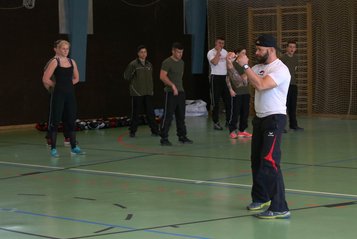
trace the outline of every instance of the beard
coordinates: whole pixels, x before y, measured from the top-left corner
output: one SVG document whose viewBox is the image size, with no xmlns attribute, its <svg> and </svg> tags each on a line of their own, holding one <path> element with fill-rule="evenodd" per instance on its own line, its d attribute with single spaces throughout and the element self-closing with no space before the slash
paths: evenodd
<svg viewBox="0 0 357 239">
<path fill-rule="evenodd" d="M 267 53 L 261 56 L 256 56 L 257 59 L 259 64 L 265 64 L 267 60 L 269 57 L 269 52 L 265 52 Z"/>
</svg>

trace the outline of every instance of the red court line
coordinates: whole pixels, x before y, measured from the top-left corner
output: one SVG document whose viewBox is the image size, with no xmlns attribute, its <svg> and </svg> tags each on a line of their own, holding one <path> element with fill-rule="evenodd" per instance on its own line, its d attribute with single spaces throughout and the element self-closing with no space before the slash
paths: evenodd
<svg viewBox="0 0 357 239">
<path fill-rule="evenodd" d="M 134 144 L 130 144 L 125 142 L 124 137 L 129 135 L 127 134 L 129 133 L 124 133 L 120 135 L 119 135 L 117 139 L 118 143 L 125 148 L 127 148 L 135 150 L 141 152 L 156 154 L 167 155 L 174 155 L 176 154 L 164 153 L 158 150 L 155 150 L 147 148 L 140 147 Z"/>
<path fill-rule="evenodd" d="M 180 154 L 171 152 L 171 153 L 161 151 L 161 150 L 140 147 L 134 144 L 130 144 L 125 142 L 124 137 L 129 135 L 127 134 L 129 133 L 124 133 L 120 135 L 119 135 L 117 139 L 118 143 L 125 148 L 132 149 L 141 152 L 156 154 L 164 155 L 179 156 L 183 156 Z"/>
<path fill-rule="evenodd" d="M 123 139 L 125 135 L 129 135 L 126 133 L 124 133 L 120 135 L 119 136 L 117 140 L 119 144 L 125 148 L 135 149 L 136 150 L 146 152 L 148 151 L 143 148 L 139 147 L 134 144 L 130 144 L 126 143 Z"/>
</svg>

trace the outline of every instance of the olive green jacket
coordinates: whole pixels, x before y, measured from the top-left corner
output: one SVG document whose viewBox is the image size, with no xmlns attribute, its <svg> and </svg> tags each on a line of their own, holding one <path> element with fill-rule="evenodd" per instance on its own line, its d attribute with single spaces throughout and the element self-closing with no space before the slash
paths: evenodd
<svg viewBox="0 0 357 239">
<path fill-rule="evenodd" d="M 124 73 L 124 79 L 130 81 L 130 85 L 129 87 L 131 96 L 136 96 L 153 95 L 153 69 L 152 65 L 149 61 L 145 61 L 144 65 L 139 59 L 135 59 L 129 63 Z"/>
</svg>

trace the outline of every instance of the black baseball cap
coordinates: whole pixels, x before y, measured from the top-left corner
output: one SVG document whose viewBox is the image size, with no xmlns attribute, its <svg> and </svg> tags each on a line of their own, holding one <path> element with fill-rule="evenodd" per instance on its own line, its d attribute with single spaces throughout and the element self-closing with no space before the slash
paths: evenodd
<svg viewBox="0 0 357 239">
<path fill-rule="evenodd" d="M 276 42 L 276 38 L 274 36 L 267 34 L 262 34 L 264 35 L 260 35 L 255 42 L 255 44 L 256 46 L 271 47 L 277 48 Z"/>
</svg>

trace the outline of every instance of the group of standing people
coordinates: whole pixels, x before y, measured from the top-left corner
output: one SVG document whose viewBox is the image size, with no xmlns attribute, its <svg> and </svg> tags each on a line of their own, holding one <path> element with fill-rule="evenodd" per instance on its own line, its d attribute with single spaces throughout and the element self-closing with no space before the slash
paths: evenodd
<svg viewBox="0 0 357 239">
<path fill-rule="evenodd" d="M 253 183 L 251 193 L 252 202 L 247 206 L 247 210 L 254 211 L 265 210 L 255 216 L 265 219 L 290 218 L 290 212 L 285 197 L 285 189 L 283 177 L 280 166 L 281 158 L 281 142 L 282 134 L 288 132 L 285 128 L 288 114 L 289 118 L 289 129 L 302 132 L 303 128 L 299 127 L 296 119 L 297 99 L 296 71 L 298 60 L 295 54 L 296 48 L 296 41 L 288 41 L 285 54 L 279 59 L 277 53 L 277 46 L 276 39 L 271 35 L 264 34 L 258 37 L 255 42 L 256 48 L 255 56 L 258 64 L 250 68 L 245 49 L 239 48 L 232 52 L 227 52 L 224 48 L 224 38 L 216 38 L 215 47 L 208 52 L 207 57 L 210 64 L 210 85 L 213 110 L 211 114 L 215 130 L 222 130 L 219 120 L 219 105 L 221 97 L 225 105 L 226 115 L 226 126 L 228 126 L 231 138 L 244 137 L 252 137 L 251 150 L 251 166 Z M 249 114 L 249 105 L 250 99 L 248 83 L 255 89 L 254 100 L 255 116 L 252 121 L 253 127 L 253 135 L 245 131 L 248 126 L 247 121 Z M 237 132 L 237 117 L 240 117 L 239 131 Z"/>
<path fill-rule="evenodd" d="M 249 59 L 244 48 L 240 48 L 228 53 L 224 48 L 224 38 L 216 38 L 215 47 L 208 52 L 207 56 L 211 68 L 210 81 L 213 110 L 212 117 L 215 130 L 224 130 L 219 121 L 219 101 L 222 97 L 226 108 L 226 125 L 229 130 L 231 138 L 244 137 L 252 137 L 251 150 L 251 166 L 253 183 L 251 193 L 252 201 L 246 208 L 251 211 L 266 210 L 256 215 L 263 219 L 286 218 L 290 217 L 290 212 L 285 197 L 285 188 L 282 173 L 280 168 L 281 156 L 281 139 L 284 132 L 288 113 L 290 120 L 289 127 L 294 130 L 304 130 L 297 125 L 296 116 L 296 105 L 297 89 L 295 79 L 295 73 L 297 61 L 294 55 L 296 48 L 296 42 L 289 42 L 286 55 L 280 60 L 277 55 L 277 48 L 276 39 L 270 35 L 262 35 L 255 41 L 256 49 L 255 56 L 259 63 L 252 67 L 249 66 Z M 136 137 L 140 111 L 144 106 L 152 136 L 161 136 L 160 143 L 163 147 L 172 145 L 168 138 L 171 123 L 175 115 L 178 141 L 184 144 L 190 144 L 194 142 L 188 138 L 185 120 L 185 93 L 183 85 L 184 63 L 182 59 L 184 48 L 181 43 L 174 42 L 171 49 L 171 55 L 162 62 L 160 73 L 160 80 L 165 84 L 165 106 L 160 128 L 156 123 L 152 101 L 153 93 L 153 66 L 147 59 L 147 48 L 142 45 L 137 48 L 137 58 L 129 63 L 124 73 L 124 78 L 130 82 L 130 93 L 132 100 L 132 119 L 129 131 L 130 137 Z M 68 58 L 70 43 L 61 39 L 55 43 L 55 56 L 51 59 L 46 67 L 43 77 L 43 83 L 47 90 L 51 93 L 48 136 L 51 143 L 51 156 L 59 157 L 56 148 L 56 141 L 58 125 L 61 120 L 65 121 L 66 129 L 66 135 L 70 138 L 71 153 L 78 155 L 85 153 L 76 145 L 75 124 L 77 107 L 74 92 L 74 85 L 80 81 L 77 66 L 74 60 Z M 249 85 L 255 89 L 254 106 L 256 114 L 253 119 L 253 135 L 245 131 L 248 126 L 250 96 L 249 91 Z M 238 132 L 237 127 L 238 116 L 240 119 Z"/>
<path fill-rule="evenodd" d="M 209 77 L 212 112 L 213 129 L 218 130 L 224 130 L 219 120 L 221 98 L 225 107 L 225 125 L 228 129 L 230 138 L 234 139 L 241 137 L 249 138 L 253 135 L 246 131 L 248 127 L 248 120 L 250 108 L 250 88 L 246 78 L 244 84 L 237 85 L 237 77 L 247 77 L 244 73 L 244 68 L 239 65 L 235 60 L 238 55 L 246 55 L 246 49 L 242 47 L 236 49 L 230 54 L 224 49 L 225 41 L 222 37 L 215 38 L 215 47 L 210 50 L 207 54 L 207 58 L 210 66 L 210 75 Z M 298 59 L 295 53 L 297 49 L 297 45 L 295 41 L 288 41 L 286 49 L 286 53 L 280 58 L 289 69 L 291 76 L 291 80 L 288 92 L 286 105 L 289 118 L 289 129 L 296 131 L 303 131 L 303 128 L 299 127 L 296 116 L 298 88 L 296 82 L 296 71 L 298 64 Z M 238 119 L 240 125 L 237 127 Z M 287 133 L 286 128 L 283 133 Z"/>
<path fill-rule="evenodd" d="M 131 105 L 132 109 L 129 133 L 130 137 L 135 137 L 139 122 L 139 113 L 144 107 L 152 136 L 161 136 L 160 145 L 169 146 L 173 145 L 168 139 L 168 134 L 171 123 L 175 114 L 178 141 L 182 143 L 194 143 L 187 136 L 187 131 L 185 123 L 185 92 L 183 86 L 184 63 L 182 59 L 183 51 L 183 45 L 177 42 L 172 45 L 171 56 L 163 61 L 159 77 L 165 86 L 165 104 L 164 113 L 160 127 L 156 123 L 153 105 L 153 66 L 147 59 L 147 49 L 143 44 L 137 47 L 137 58 L 129 63 L 124 73 L 124 78 L 130 82 Z M 242 82 L 237 81 L 237 78 L 246 77 L 243 67 L 239 65 L 235 59 L 239 56 L 246 56 L 246 49 L 240 47 L 234 51 L 233 58 L 224 48 L 225 40 L 218 37 L 215 41 L 215 47 L 208 52 L 207 56 L 210 66 L 210 84 L 212 104 L 212 118 L 215 130 L 224 130 L 219 121 L 220 101 L 222 97 L 225 106 L 226 120 L 225 126 L 229 129 L 229 136 L 233 139 L 240 137 L 253 137 L 250 133 L 245 131 L 248 126 L 248 121 L 250 105 L 250 92 L 247 78 Z M 56 140 L 59 122 L 64 120 L 65 130 L 65 141 L 70 143 L 73 153 L 83 153 L 76 144 L 75 133 L 76 103 L 73 85 L 79 82 L 79 76 L 77 66 L 73 59 L 68 58 L 70 43 L 64 40 L 58 40 L 54 48 L 56 55 L 47 63 L 43 78 L 44 85 L 51 93 L 49 121 L 49 128 L 47 136 L 48 141 L 51 146 L 51 154 L 54 158 L 59 156 L 56 147 Z M 291 129 L 302 130 L 297 124 L 296 117 L 296 107 L 297 87 L 293 83 L 289 90 L 288 109 Z M 296 66 L 295 48 L 289 43 L 285 61 L 290 70 L 295 70 Z M 237 126 L 239 118 L 239 128 Z"/>
<path fill-rule="evenodd" d="M 231 138 L 244 137 L 252 137 L 251 150 L 251 164 L 253 185 L 251 193 L 252 201 L 246 208 L 251 211 L 265 210 L 255 216 L 265 219 L 290 218 L 290 212 L 285 197 L 285 189 L 283 177 L 280 166 L 281 158 L 281 140 L 283 132 L 284 134 L 288 111 L 290 122 L 289 127 L 294 130 L 304 130 L 297 125 L 296 114 L 296 107 L 297 89 L 295 80 L 295 73 L 297 62 L 294 56 L 296 49 L 296 42 L 288 42 L 287 52 L 281 61 L 277 55 L 277 49 L 276 39 L 270 35 L 262 35 L 255 41 L 256 49 L 255 56 L 259 63 L 252 67 L 249 66 L 249 60 L 243 47 L 228 53 L 224 48 L 224 38 L 216 38 L 215 47 L 208 52 L 207 56 L 210 66 L 210 84 L 212 104 L 213 108 L 212 112 L 213 128 L 217 130 L 224 130 L 219 121 L 219 105 L 221 97 L 225 105 L 226 123 Z M 182 82 L 184 63 L 182 59 L 183 47 L 180 43 L 174 43 L 172 47 L 172 55 L 163 61 L 159 77 L 165 86 L 165 107 L 160 129 L 155 127 L 152 105 L 145 100 L 140 104 L 145 105 L 152 134 L 161 136 L 160 144 L 164 146 L 173 145 L 168 139 L 168 133 L 174 114 L 176 120 L 177 134 L 179 141 L 183 143 L 194 143 L 186 137 L 187 132 L 185 122 L 185 94 Z M 147 52 L 140 54 L 144 47 L 138 47 L 138 58 L 129 64 L 123 77 L 130 81 L 130 91 L 132 97 L 152 97 L 152 65 L 146 61 Z M 253 120 L 253 135 L 247 132 L 250 103 L 250 97 L 249 84 L 255 90 L 254 105 L 256 114 Z M 149 86 L 150 90 L 145 94 L 139 91 L 139 86 L 134 86 L 143 75 L 147 75 L 150 80 Z M 131 127 L 129 128 L 131 137 L 135 137 L 137 126 L 136 120 L 133 120 Z M 142 101 L 133 99 L 133 114 L 137 114 L 138 102 Z M 240 118 L 239 127 L 236 126 Z M 138 116 L 133 115 L 133 119 Z"/>
<path fill-rule="evenodd" d="M 194 142 L 187 137 L 187 131 L 185 121 L 186 102 L 183 84 L 184 62 L 182 59 L 184 48 L 180 42 L 174 42 L 171 48 L 171 55 L 162 62 L 160 73 L 160 79 L 164 84 L 165 100 L 164 111 L 159 128 L 156 122 L 152 101 L 153 95 L 153 70 L 152 65 L 147 59 L 147 49 L 144 45 L 140 45 L 137 49 L 137 58 L 129 63 L 124 73 L 124 78 L 130 82 L 129 88 L 132 101 L 132 117 L 131 124 L 129 128 L 129 133 L 130 137 L 134 137 L 137 130 L 140 110 L 144 108 L 151 130 L 152 136 L 161 136 L 160 143 L 163 146 L 171 146 L 172 144 L 169 140 L 169 130 L 174 116 L 175 116 L 178 141 L 184 144 L 191 144 Z"/>
<path fill-rule="evenodd" d="M 225 106 L 225 115 L 226 121 L 225 126 L 228 127 L 230 138 L 235 139 L 239 137 L 251 137 L 252 135 L 245 131 L 248 126 L 248 122 L 250 103 L 250 96 L 249 87 L 245 79 L 245 84 L 237 84 L 237 76 L 244 74 L 244 70 L 227 52 L 224 48 L 225 40 L 219 36 L 215 41 L 215 47 L 207 53 L 207 57 L 210 67 L 210 87 L 212 111 L 213 128 L 216 130 L 224 130 L 219 121 L 220 105 L 220 100 L 222 99 Z M 246 54 L 246 49 L 242 48 L 239 48 L 234 51 L 234 56 L 242 55 Z M 237 126 L 238 120 L 239 118 L 239 131 L 237 131 Z"/>
</svg>

